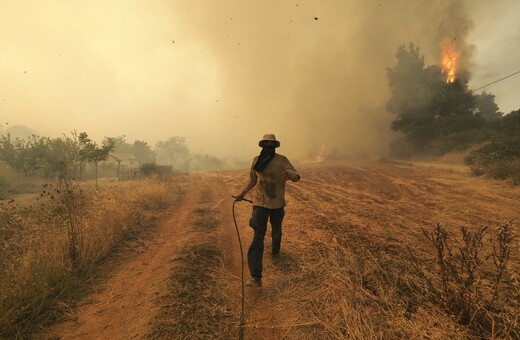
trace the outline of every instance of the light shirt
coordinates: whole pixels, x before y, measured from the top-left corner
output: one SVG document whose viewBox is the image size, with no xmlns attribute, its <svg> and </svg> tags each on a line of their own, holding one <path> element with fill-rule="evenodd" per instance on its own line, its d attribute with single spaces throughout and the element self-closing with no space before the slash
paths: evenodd
<svg viewBox="0 0 520 340">
<path fill-rule="evenodd" d="M 282 176 L 283 172 L 288 172 L 298 174 L 296 170 L 290 162 L 285 156 L 276 153 L 275 156 L 262 172 L 255 171 L 254 169 L 258 156 L 254 157 L 250 173 L 250 179 L 256 183 L 253 200 L 253 205 L 264 207 L 270 209 L 277 209 L 285 206 L 285 181 Z"/>
</svg>

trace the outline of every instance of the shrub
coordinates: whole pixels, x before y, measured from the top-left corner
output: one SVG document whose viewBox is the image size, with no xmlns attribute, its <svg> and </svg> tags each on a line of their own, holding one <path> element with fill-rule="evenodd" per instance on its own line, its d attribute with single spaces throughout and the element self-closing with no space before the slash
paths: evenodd
<svg viewBox="0 0 520 340">
<path fill-rule="evenodd" d="M 520 109 L 507 115 L 503 118 L 499 129 L 499 133 L 489 142 L 480 148 L 472 152 L 466 157 L 465 161 L 475 175 L 487 175 L 492 178 L 499 179 L 503 179 L 510 178 L 513 184 L 520 184 L 520 137 L 518 134 L 520 127 Z"/>
<path fill-rule="evenodd" d="M 143 164 L 141 167 L 141 171 L 143 175 L 148 176 L 156 176 L 160 178 L 164 178 L 169 176 L 169 175 L 173 174 L 172 166 L 158 165 L 155 163 L 149 163 L 147 164 Z"/>
<path fill-rule="evenodd" d="M 513 223 L 509 222 L 497 228 L 494 237 L 490 237 L 488 242 L 484 241 L 489 228 L 481 227 L 472 232 L 466 228 L 461 228 L 461 239 L 457 240 L 439 225 L 432 231 L 423 230 L 424 235 L 428 238 L 436 253 L 435 261 L 437 265 L 436 277 L 433 282 L 423 274 L 421 275 L 429 289 L 431 297 L 440 301 L 447 311 L 454 315 L 460 323 L 468 326 L 479 334 L 494 337 L 519 337 L 520 329 L 513 313 L 504 301 L 515 295 L 514 286 L 508 284 L 513 279 L 507 270 L 513 248 L 515 237 Z"/>
</svg>

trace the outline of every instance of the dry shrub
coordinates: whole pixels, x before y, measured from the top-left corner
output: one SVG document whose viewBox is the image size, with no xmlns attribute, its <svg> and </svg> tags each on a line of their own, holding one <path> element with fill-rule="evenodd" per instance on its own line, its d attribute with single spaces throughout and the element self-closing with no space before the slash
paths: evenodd
<svg viewBox="0 0 520 340">
<path fill-rule="evenodd" d="M 291 338 L 320 339 L 369 339 L 382 338 L 386 339 L 427 338 L 440 339 L 465 337 L 466 333 L 463 327 L 456 324 L 439 308 L 430 304 L 419 304 L 420 290 L 416 286 L 418 281 L 405 259 L 396 257 L 392 254 L 382 252 L 374 256 L 371 250 L 363 248 L 352 249 L 348 235 L 341 233 L 328 237 L 323 233 L 313 233 L 311 237 L 314 241 L 310 247 L 301 241 L 301 246 L 295 246 L 300 241 L 292 241 L 297 254 L 305 258 L 304 265 L 300 266 L 298 277 L 290 277 L 285 281 L 280 282 L 281 289 L 289 284 L 297 288 L 287 293 L 286 300 L 291 301 L 295 296 L 299 296 L 297 309 L 301 312 L 297 325 L 312 324 L 312 327 L 303 327 L 293 330 Z M 308 287 L 313 287 L 309 292 Z"/>
<path fill-rule="evenodd" d="M 512 221 L 498 227 L 493 235 L 486 240 L 488 227 L 481 227 L 472 232 L 464 227 L 460 229 L 461 237 L 459 241 L 439 225 L 432 231 L 423 230 L 424 235 L 429 239 L 436 252 L 437 271 L 434 276 L 425 274 L 423 270 L 417 265 L 418 261 L 414 259 L 416 266 L 420 271 L 420 276 L 428 289 L 426 294 L 431 300 L 440 304 L 462 324 L 468 326 L 477 336 L 513 338 L 520 337 L 520 328 L 518 310 L 520 301 L 519 288 L 514 276 L 509 272 L 511 254 L 514 249 L 515 234 Z"/>
<path fill-rule="evenodd" d="M 81 293 L 100 261 L 120 245 L 122 240 L 140 233 L 153 223 L 161 211 L 168 207 L 180 193 L 176 189 L 178 183 L 155 180 L 144 180 L 103 187 L 96 191 L 89 187 L 81 188 L 75 184 L 69 187 L 46 185 L 42 194 L 35 205 L 31 207 L 21 207 L 13 201 L 3 203 L 0 208 L 0 337 L 24 337 L 34 331 L 38 325 L 51 322 L 61 315 L 67 307 L 64 303 Z"/>
<path fill-rule="evenodd" d="M 277 285 L 281 298 L 300 312 L 296 320 L 289 320 L 283 327 L 291 328 L 291 338 L 320 339 L 425 338 L 432 339 L 493 337 L 504 338 L 519 338 L 518 328 L 520 299 L 518 280 L 511 269 L 511 257 L 515 257 L 513 224 L 508 224 L 497 229 L 490 241 L 483 228 L 472 232 L 465 228 L 456 244 L 452 237 L 447 241 L 452 253 L 451 259 L 444 257 L 446 272 L 447 290 L 445 294 L 442 276 L 436 268 L 436 249 L 421 243 L 408 254 L 404 244 L 367 235 L 357 227 L 350 228 L 340 223 L 326 223 L 317 216 L 315 225 L 319 228 L 300 232 L 296 237 L 288 233 L 286 239 L 290 244 L 293 261 L 287 258 L 281 260 L 280 267 L 288 269 Z"/>
</svg>

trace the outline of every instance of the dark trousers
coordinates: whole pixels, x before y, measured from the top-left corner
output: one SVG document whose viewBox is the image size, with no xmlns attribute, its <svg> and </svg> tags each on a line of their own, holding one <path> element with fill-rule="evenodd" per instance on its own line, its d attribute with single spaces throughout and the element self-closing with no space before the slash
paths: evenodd
<svg viewBox="0 0 520 340">
<path fill-rule="evenodd" d="M 254 206 L 252 216 L 248 224 L 254 229 L 254 236 L 248 251 L 248 264 L 251 276 L 253 277 L 262 278 L 262 265 L 264 246 L 264 240 L 266 232 L 268 219 L 270 220 L 272 241 L 272 254 L 275 255 L 279 253 L 281 244 L 282 232 L 282 223 L 284 216 L 284 208 L 274 209 L 269 209 L 258 206 Z"/>
</svg>

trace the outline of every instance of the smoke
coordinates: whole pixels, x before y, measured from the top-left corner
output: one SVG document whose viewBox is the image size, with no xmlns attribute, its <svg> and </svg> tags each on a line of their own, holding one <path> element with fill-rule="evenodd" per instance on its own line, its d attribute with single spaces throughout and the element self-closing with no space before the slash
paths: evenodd
<svg viewBox="0 0 520 340">
<path fill-rule="evenodd" d="M 438 64 L 440 58 L 438 44 L 444 38 L 454 39 L 461 57 L 461 69 L 465 78 L 469 76 L 473 47 L 465 41 L 472 26 L 463 1 L 402 1 L 330 1 L 324 2 L 308 1 L 284 2 L 279 1 L 216 3 L 208 8 L 207 2 L 190 4 L 187 22 L 203 22 L 193 33 L 211 47 L 227 80 L 222 89 L 223 96 L 219 101 L 219 118 L 232 134 L 227 142 L 221 144 L 226 148 L 237 148 L 237 140 L 241 141 L 240 151 L 253 152 L 248 143 L 254 147 L 264 132 L 274 132 L 281 141 L 283 152 L 305 158 L 317 152 L 323 143 L 329 152 L 334 149 L 348 156 L 378 156 L 381 149 L 381 128 L 389 141 L 388 123 L 394 118 L 383 109 L 388 96 L 386 68 L 395 64 L 395 53 L 399 45 L 414 42 L 425 56 L 427 64 Z"/>
<path fill-rule="evenodd" d="M 466 39 L 472 27 L 464 0 L 411 1 L 407 0 L 256 1 L 154 0 L 144 3 L 131 3 L 122 0 L 77 3 L 57 0 L 52 6 L 39 3 L 20 5 L 13 0 L 0 3 L 0 36 L 8 63 L 0 64 L 0 106 L 7 115 L 0 120 L 30 126 L 45 134 L 59 134 L 74 130 L 87 131 L 94 139 L 125 134 L 129 140 L 145 140 L 151 145 L 174 136 L 184 136 L 192 153 L 247 158 L 259 152 L 257 143 L 264 133 L 274 133 L 281 142 L 280 152 L 293 158 L 308 159 L 316 155 L 324 144 L 325 152 L 351 157 L 371 157 L 381 155 L 381 135 L 386 144 L 391 138 L 389 124 L 393 117 L 384 108 L 389 95 L 385 69 L 394 65 L 397 46 L 411 42 L 419 46 L 427 64 L 438 64 L 440 59 L 438 44 L 445 36 L 457 42 L 464 77 L 469 77 L 473 48 Z"/>
</svg>

